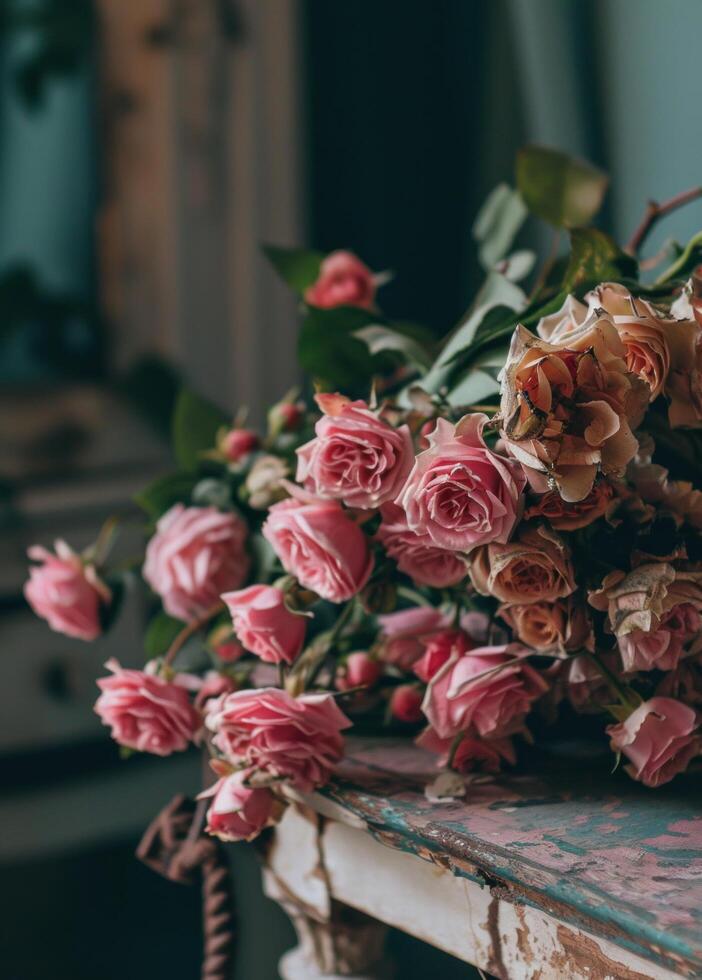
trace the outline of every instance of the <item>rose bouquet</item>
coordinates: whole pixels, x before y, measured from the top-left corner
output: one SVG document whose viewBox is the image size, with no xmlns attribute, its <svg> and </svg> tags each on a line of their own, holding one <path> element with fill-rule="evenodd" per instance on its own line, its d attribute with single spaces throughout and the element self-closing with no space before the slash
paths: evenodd
<svg viewBox="0 0 702 980">
<path fill-rule="evenodd" d="M 672 245 L 654 260 L 669 267 L 655 275 L 637 256 L 650 229 L 666 212 L 701 195 L 696 189 L 662 205 L 649 205 L 641 225 L 624 249 L 592 224 L 607 184 L 599 171 L 552 151 L 531 147 L 518 157 L 516 190 L 502 185 L 491 194 L 473 228 L 486 279 L 469 312 L 439 349 L 424 329 L 383 317 L 375 297 L 384 280 L 353 255 L 267 248 L 268 257 L 301 298 L 300 362 L 316 385 L 312 398 L 292 393 L 270 409 L 266 433 L 254 433 L 190 392 L 182 392 L 173 418 L 177 471 L 146 488 L 136 500 L 148 518 L 148 541 L 140 571 L 157 609 L 146 630 L 147 665 L 139 671 L 108 662 L 95 709 L 123 749 L 166 755 L 199 744 L 209 754 L 216 781 L 205 790 L 208 830 L 224 840 L 251 839 L 278 817 L 291 794 L 323 787 L 344 753 L 344 733 L 355 723 L 401 730 L 437 756 L 437 767 L 461 774 L 513 766 L 530 731 L 560 717 L 591 716 L 630 776 L 654 787 L 671 779 L 702 752 L 699 706 L 702 701 L 702 454 L 702 234 L 683 248 Z M 119 586 L 108 556 L 115 525 L 107 524 L 93 548 L 78 556 L 66 544 L 34 549 L 26 599 L 53 628 L 84 640 L 97 638 L 114 615 Z M 528 215 L 544 219 L 555 229 L 552 253 L 536 275 L 531 252 L 510 248 Z M 570 239 L 570 254 L 561 258 L 558 245 L 565 229 Z M 531 275 L 530 292 L 518 284 Z"/>
</svg>

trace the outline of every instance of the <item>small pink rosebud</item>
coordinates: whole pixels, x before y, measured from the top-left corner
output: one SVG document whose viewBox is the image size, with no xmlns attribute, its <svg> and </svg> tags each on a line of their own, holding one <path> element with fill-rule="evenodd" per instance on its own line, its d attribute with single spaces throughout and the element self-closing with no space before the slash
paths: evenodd
<svg viewBox="0 0 702 980">
<path fill-rule="evenodd" d="M 220 444 L 221 450 L 230 462 L 239 462 L 250 454 L 258 447 L 260 442 L 258 434 L 251 430 L 240 428 L 233 428 L 226 433 L 222 438 Z"/>
<path fill-rule="evenodd" d="M 218 658 L 226 663 L 232 663 L 237 661 L 244 655 L 245 651 L 242 645 L 233 638 L 219 643 L 214 647 L 214 651 Z"/>
<path fill-rule="evenodd" d="M 305 406 L 303 402 L 299 401 L 282 401 L 273 406 L 269 411 L 268 416 L 268 422 L 271 432 L 276 435 L 282 432 L 292 432 L 297 430 L 301 425 L 304 419 L 305 411 Z"/>
<path fill-rule="evenodd" d="M 304 296 L 306 302 L 313 306 L 326 309 L 342 306 L 355 306 L 366 309 L 372 309 L 378 283 L 373 273 L 359 258 L 349 251 L 338 250 L 329 254 L 321 263 L 319 275 L 315 283 L 306 290 Z"/>
<path fill-rule="evenodd" d="M 380 664 L 365 651 L 356 651 L 347 657 L 345 664 L 339 666 L 335 679 L 335 685 L 337 689 L 342 691 L 360 687 L 372 687 L 378 680 L 382 672 Z"/>
<path fill-rule="evenodd" d="M 395 719 L 407 723 L 417 723 L 424 717 L 421 710 L 422 699 L 422 692 L 417 686 L 410 684 L 404 684 L 395 688 L 390 700 L 390 713 Z"/>
</svg>

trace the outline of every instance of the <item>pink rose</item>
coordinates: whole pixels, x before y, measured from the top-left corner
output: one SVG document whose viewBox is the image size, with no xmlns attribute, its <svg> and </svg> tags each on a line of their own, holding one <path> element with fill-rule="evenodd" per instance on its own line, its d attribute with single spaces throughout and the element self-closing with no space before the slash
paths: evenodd
<svg viewBox="0 0 702 980">
<path fill-rule="evenodd" d="M 354 306 L 370 310 L 373 306 L 377 286 L 375 278 L 370 269 L 350 251 L 337 250 L 331 253 L 322 261 L 318 278 L 315 283 L 306 290 L 304 296 L 306 303 L 321 308 L 332 308 L 340 306 Z"/>
<path fill-rule="evenodd" d="M 671 780 L 678 773 L 684 771 L 690 760 L 701 751 L 696 712 L 691 708 L 672 698 L 655 697 L 640 705 L 622 722 L 607 727 L 606 731 L 610 737 L 612 750 L 623 754 L 631 761 L 625 768 L 631 777 L 651 787 L 656 787 Z"/>
<path fill-rule="evenodd" d="M 364 532 L 346 513 L 338 502 L 319 499 L 303 493 L 296 488 L 290 488 L 297 493 L 293 498 L 282 501 L 272 506 L 262 531 L 288 573 L 295 575 L 301 585 L 315 592 L 323 598 L 333 602 L 340 602 L 350 599 L 360 591 L 368 580 L 373 568 L 373 558 Z"/>
<path fill-rule="evenodd" d="M 110 676 L 99 679 L 97 683 L 101 692 L 94 709 L 104 724 L 110 726 L 112 738 L 122 746 L 162 756 L 186 749 L 200 727 L 199 716 L 192 706 L 186 688 L 139 670 L 123 669 L 116 660 L 109 660 L 105 666 L 114 673 Z"/>
<path fill-rule="evenodd" d="M 248 574 L 250 559 L 245 549 L 246 526 L 242 519 L 233 513 L 222 513 L 213 507 L 197 508 L 176 504 L 159 519 L 156 532 L 148 543 L 143 573 L 145 580 L 161 598 L 166 612 L 175 617 L 187 621 L 197 618 L 216 602 L 222 593 L 240 586 Z"/>
<path fill-rule="evenodd" d="M 516 765 L 516 755 L 511 739 L 507 738 L 482 739 L 468 734 L 464 735 L 457 747 L 454 748 L 454 738 L 441 739 L 432 728 L 428 727 L 416 738 L 416 743 L 429 751 L 440 755 L 437 764 L 440 768 L 446 768 L 451 760 L 451 770 L 463 773 L 471 772 L 477 769 L 493 773 L 499 772 L 503 761 L 512 765 Z"/>
<path fill-rule="evenodd" d="M 386 504 L 382 509 L 383 520 L 377 532 L 377 538 L 384 548 L 387 555 L 396 561 L 398 569 L 412 579 L 415 584 L 439 588 L 445 588 L 459 583 L 467 575 L 467 565 L 465 559 L 459 554 L 436 546 L 428 534 L 419 534 L 409 529 L 404 512 L 394 504 Z"/>
<path fill-rule="evenodd" d="M 409 530 L 429 537 L 436 546 L 455 551 L 467 552 L 479 545 L 491 542 L 507 542 L 518 519 L 521 494 L 526 481 L 518 464 L 497 455 L 487 448 L 481 433 L 488 417 L 482 414 L 466 415 L 455 427 L 445 419 L 437 419 L 436 427 L 429 436 L 430 448 L 419 454 L 403 490 L 397 499 L 397 504 L 404 509 Z"/>
<path fill-rule="evenodd" d="M 656 629 L 650 632 L 635 630 L 620 637 L 618 643 L 625 672 L 656 669 L 668 671 L 676 668 L 687 643 L 699 633 L 701 624 L 700 616 L 696 608 L 688 603 L 683 603 L 664 613 Z"/>
<path fill-rule="evenodd" d="M 449 738 L 472 728 L 482 737 L 498 737 L 512 734 L 520 730 L 533 701 L 544 693 L 548 684 L 525 660 L 526 649 L 515 644 L 511 645 L 479 648 L 462 655 L 454 655 L 429 684 L 422 707 L 425 715 L 440 737 Z"/>
<path fill-rule="evenodd" d="M 392 693 L 389 704 L 390 713 L 392 717 L 404 723 L 411 724 L 421 721 L 423 717 L 422 710 L 422 692 L 416 684 L 403 684 L 396 687 Z"/>
<path fill-rule="evenodd" d="M 454 654 L 461 655 L 474 648 L 475 645 L 462 630 L 445 630 L 423 638 L 424 651 L 420 659 L 413 664 L 414 673 L 427 684 Z"/>
<path fill-rule="evenodd" d="M 381 639 L 380 656 L 384 661 L 404 670 L 411 670 L 414 664 L 424 653 L 422 637 L 447 627 L 450 622 L 450 616 L 431 606 L 419 606 L 379 616 L 378 621 L 381 631 Z"/>
<path fill-rule="evenodd" d="M 25 598 L 36 614 L 47 621 L 51 629 L 71 637 L 88 641 L 96 639 L 102 632 L 100 613 L 101 607 L 111 601 L 111 591 L 99 578 L 93 565 L 83 563 L 81 559 L 65 542 L 58 540 L 55 544 L 55 554 L 40 546 L 32 546 L 28 552 L 29 557 L 42 564 L 30 567 L 29 578 L 24 587 Z"/>
<path fill-rule="evenodd" d="M 306 617 L 289 611 L 285 603 L 285 594 L 275 586 L 253 585 L 242 590 L 223 594 L 222 598 L 231 613 L 234 629 L 243 646 L 266 662 L 292 664 L 302 650 L 306 629 Z"/>
<path fill-rule="evenodd" d="M 351 725 L 330 694 L 306 694 L 296 698 L 283 689 L 269 687 L 256 690 L 245 690 L 231 694 L 212 704 L 206 720 L 207 725 L 214 733 L 213 743 L 234 764 L 244 761 L 248 765 L 274 776 L 289 780 L 299 790 L 307 792 L 327 782 L 333 767 L 343 756 L 344 743 L 341 731 Z"/>
<path fill-rule="evenodd" d="M 198 798 L 212 798 L 212 803 L 207 813 L 206 831 L 224 841 L 249 841 L 257 837 L 262 830 L 271 823 L 276 801 L 270 790 L 266 788 L 253 788 L 246 785 L 247 772 L 239 771 L 220 779 L 209 789 L 200 794 Z"/>
<path fill-rule="evenodd" d="M 412 466 L 414 455 L 410 432 L 406 425 L 394 428 L 382 419 L 362 401 L 352 402 L 340 395 L 316 395 L 316 401 L 324 414 L 315 425 L 316 437 L 298 449 L 297 481 L 304 484 L 307 490 L 320 496 L 340 499 L 349 507 L 371 509 L 395 498 L 400 491 Z"/>
<path fill-rule="evenodd" d="M 365 651 L 357 651 L 348 655 L 344 663 L 337 668 L 335 679 L 335 687 L 339 690 L 344 691 L 362 687 L 371 687 L 376 684 L 382 673 L 381 665 Z"/>
</svg>

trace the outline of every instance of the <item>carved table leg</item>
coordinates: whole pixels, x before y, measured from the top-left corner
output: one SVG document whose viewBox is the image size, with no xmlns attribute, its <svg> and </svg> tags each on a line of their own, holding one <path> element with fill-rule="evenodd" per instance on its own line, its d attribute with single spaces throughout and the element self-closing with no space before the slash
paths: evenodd
<svg viewBox="0 0 702 980">
<path fill-rule="evenodd" d="M 302 907 L 281 885 L 270 872 L 264 872 L 264 886 L 267 895 L 278 902 L 291 919 L 298 935 L 299 946 L 282 956 L 279 967 L 281 980 L 343 980 L 388 980 L 393 974 L 383 952 L 386 927 L 363 913 L 332 900 L 329 917 L 323 919 L 312 909 Z"/>
<path fill-rule="evenodd" d="M 387 927 L 363 913 L 344 905 L 333 898 L 324 857 L 324 818 L 300 803 L 293 803 L 288 808 L 281 822 L 275 829 L 265 849 L 264 888 L 267 895 L 279 903 L 291 919 L 299 937 L 299 946 L 285 955 L 280 962 L 281 980 L 313 980 L 317 978 L 357 980 L 385 980 L 393 975 L 382 952 Z"/>
</svg>

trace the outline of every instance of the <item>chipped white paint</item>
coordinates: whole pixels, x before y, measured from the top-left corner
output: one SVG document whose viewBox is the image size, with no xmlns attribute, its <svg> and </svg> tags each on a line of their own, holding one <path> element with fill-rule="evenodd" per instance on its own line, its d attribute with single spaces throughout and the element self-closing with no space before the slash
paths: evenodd
<svg viewBox="0 0 702 980">
<path fill-rule="evenodd" d="M 321 911 L 326 907 L 320 897 L 320 888 L 327 889 L 331 898 L 404 931 L 490 973 L 511 980 L 564 980 L 672 980 L 679 976 L 613 944 L 567 924 L 542 911 L 493 897 L 489 889 L 420 857 L 380 843 L 366 831 L 339 821 L 319 820 L 321 839 L 317 841 L 314 818 L 308 807 L 291 806 L 276 831 L 269 866 L 289 898 L 294 895 L 305 905 Z M 294 973 L 303 953 L 285 958 L 283 980 L 296 980 L 300 977 L 334 976 L 322 973 Z"/>
</svg>

